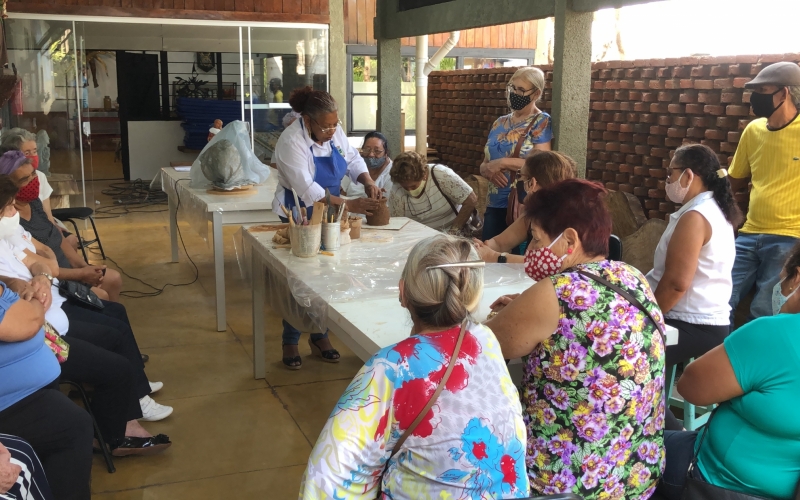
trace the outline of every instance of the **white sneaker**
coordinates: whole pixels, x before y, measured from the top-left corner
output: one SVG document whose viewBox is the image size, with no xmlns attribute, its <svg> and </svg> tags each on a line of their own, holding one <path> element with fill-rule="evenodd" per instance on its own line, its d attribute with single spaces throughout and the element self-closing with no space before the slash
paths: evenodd
<svg viewBox="0 0 800 500">
<path fill-rule="evenodd" d="M 158 381 L 159 382 L 149 382 L 149 385 L 151 390 L 151 394 L 153 394 L 161 390 L 162 389 L 164 384 L 162 382 Z"/>
<path fill-rule="evenodd" d="M 173 411 L 172 407 L 159 404 L 148 396 L 146 396 L 140 399 L 140 405 L 144 416 L 138 420 L 142 421 L 159 421 L 169 416 Z"/>
</svg>

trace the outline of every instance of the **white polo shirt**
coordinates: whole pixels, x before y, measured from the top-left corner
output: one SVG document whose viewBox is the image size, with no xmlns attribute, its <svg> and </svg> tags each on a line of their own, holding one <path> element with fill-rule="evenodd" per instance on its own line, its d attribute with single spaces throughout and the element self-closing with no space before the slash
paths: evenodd
<svg viewBox="0 0 800 500">
<path fill-rule="evenodd" d="M 273 212 L 279 215 L 283 215 L 280 205 L 284 203 L 285 188 L 294 188 L 299 198 L 309 206 L 325 197 L 325 189 L 314 181 L 316 170 L 313 157 L 331 157 L 331 141 L 348 164 L 346 175 L 355 184 L 360 175 L 368 172 L 366 164 L 356 149 L 350 145 L 342 128 L 339 125 L 331 140 L 320 145 L 312 140 L 305 129 L 302 119 L 298 119 L 283 131 L 276 145 L 272 160 L 277 165 L 278 175 L 278 184 L 272 206 Z M 338 191 L 331 194 L 338 196 Z"/>
</svg>

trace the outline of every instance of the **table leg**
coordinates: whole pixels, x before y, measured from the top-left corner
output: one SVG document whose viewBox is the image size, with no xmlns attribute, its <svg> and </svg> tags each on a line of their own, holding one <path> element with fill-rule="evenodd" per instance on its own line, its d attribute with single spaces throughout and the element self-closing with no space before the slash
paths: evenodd
<svg viewBox="0 0 800 500">
<path fill-rule="evenodd" d="M 178 187 L 176 186 L 174 191 L 169 193 L 168 197 L 169 215 L 169 220 L 170 238 L 171 246 L 172 262 L 178 262 L 179 260 L 178 252 L 177 229 L 177 206 L 176 195 Z M 169 178 L 165 176 L 165 181 L 170 182 Z"/>
<path fill-rule="evenodd" d="M 223 233 L 222 214 L 215 210 L 212 215 L 213 249 L 214 253 L 215 275 L 216 305 L 217 331 L 226 331 L 226 312 L 225 289 L 224 264 L 224 248 Z"/>
<path fill-rule="evenodd" d="M 264 317 L 265 289 L 265 269 L 263 261 L 257 251 L 252 250 L 251 265 L 252 269 L 251 274 L 252 285 L 253 337 L 254 367 L 254 377 L 257 379 L 265 379 L 265 334 L 266 336 Z"/>
</svg>

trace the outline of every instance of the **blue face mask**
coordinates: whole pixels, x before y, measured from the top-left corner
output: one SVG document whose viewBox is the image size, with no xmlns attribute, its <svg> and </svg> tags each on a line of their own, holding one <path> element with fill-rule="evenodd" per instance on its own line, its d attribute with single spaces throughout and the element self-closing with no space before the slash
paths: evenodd
<svg viewBox="0 0 800 500">
<path fill-rule="evenodd" d="M 386 161 L 386 157 L 365 157 L 364 159 L 369 169 L 374 169 L 382 167 Z"/>
<path fill-rule="evenodd" d="M 773 290 L 772 300 L 773 314 L 776 315 L 780 314 L 781 309 L 786 302 L 798 291 L 796 287 L 788 296 L 784 296 L 782 292 L 781 286 L 785 279 L 776 284 Z"/>
</svg>

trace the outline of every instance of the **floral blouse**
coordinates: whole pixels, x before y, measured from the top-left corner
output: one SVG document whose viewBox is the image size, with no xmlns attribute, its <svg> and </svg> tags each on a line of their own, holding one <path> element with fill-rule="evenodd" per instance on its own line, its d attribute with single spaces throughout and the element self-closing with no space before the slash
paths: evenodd
<svg viewBox="0 0 800 500">
<path fill-rule="evenodd" d="M 334 408 L 311 453 L 300 490 L 300 500 L 375 499 L 380 485 L 384 499 L 440 499 L 527 498 L 529 485 L 524 463 L 526 435 L 517 391 L 510 378 L 496 336 L 484 326 L 470 323 L 452 374 L 435 404 L 394 457 L 390 459 L 394 445 L 428 402 L 447 368 L 461 327 L 432 334 L 416 335 L 380 351 L 370 359 L 354 378 Z"/>
<path fill-rule="evenodd" d="M 665 404 L 664 383 L 664 346 L 662 337 L 648 316 L 609 288 L 574 271 L 551 276 L 561 309 L 558 330 L 525 358 L 521 398 L 528 432 L 527 466 L 532 488 L 544 494 L 572 492 L 586 499 L 649 499 L 664 469 L 663 433 Z M 600 276 L 630 292 L 643 303 L 663 327 L 663 318 L 648 283 L 638 270 L 622 262 L 605 261 L 578 266 L 583 270 Z"/>
<path fill-rule="evenodd" d="M 521 136 L 533 120 L 534 124 L 524 141 L 520 151 L 520 158 L 525 158 L 534 149 L 535 145 L 550 142 L 553 138 L 550 115 L 542 112 L 514 125 L 511 120 L 512 114 L 502 116 L 495 121 L 490 130 L 484 152 L 486 157 L 490 160 L 508 157 L 512 155 Z M 489 208 L 506 208 L 511 187 L 508 185 L 504 188 L 499 188 L 490 182 L 489 187 Z"/>
</svg>

